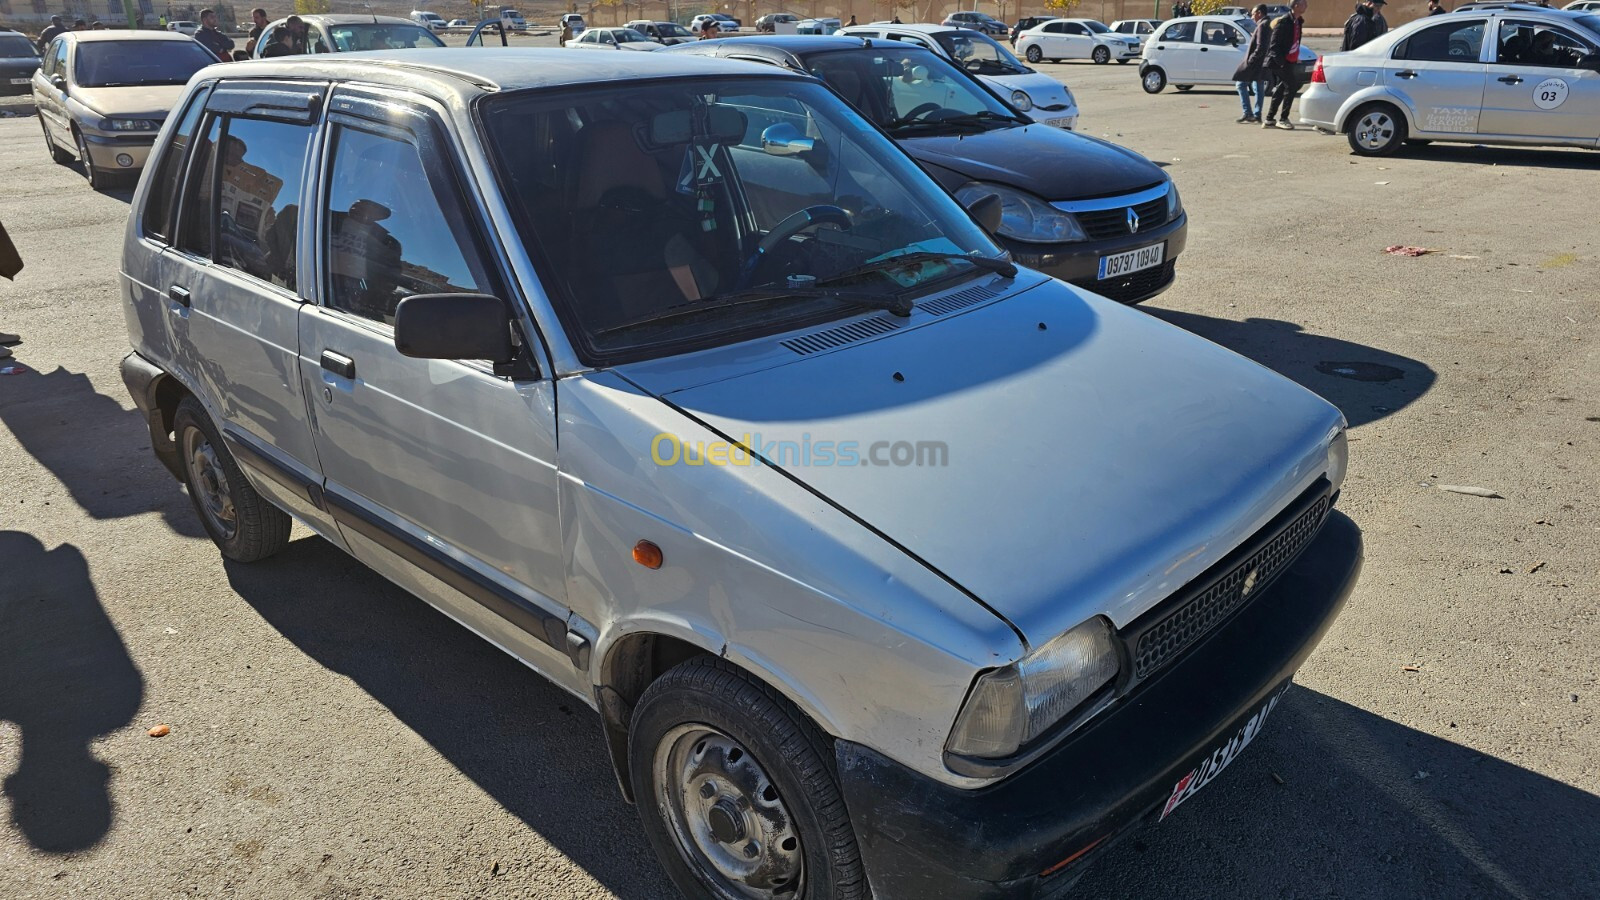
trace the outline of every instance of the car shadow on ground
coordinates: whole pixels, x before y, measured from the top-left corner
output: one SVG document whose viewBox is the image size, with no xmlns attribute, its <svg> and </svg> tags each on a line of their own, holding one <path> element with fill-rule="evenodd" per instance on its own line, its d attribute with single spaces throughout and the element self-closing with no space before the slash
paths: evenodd
<svg viewBox="0 0 1600 900">
<path fill-rule="evenodd" d="M 25 451 L 52 472 L 79 506 L 97 520 L 115 519 L 159 510 L 168 526 L 178 534 L 197 539 L 206 536 L 180 483 L 157 461 L 151 449 L 149 431 L 139 411 L 125 409 L 115 400 L 96 391 L 86 375 L 59 368 L 52 371 L 7 377 L 0 403 L 0 420 Z M 20 497 L 15 509 L 24 512 L 36 498 Z"/>
<path fill-rule="evenodd" d="M 1221 778 L 1162 822 L 1137 831 L 1097 860 L 1076 887 L 1081 896 L 1201 896 L 1468 897 L 1574 897 L 1591 893 L 1600 873 L 1600 797 L 1445 739 L 1401 725 L 1308 688 L 1294 687 L 1284 697 L 1260 737 Z"/>
<path fill-rule="evenodd" d="M 295 540 L 279 555 L 253 565 L 226 563 L 230 584 L 270 625 L 320 665 L 351 679 L 500 804 L 617 896 L 628 898 L 675 898 L 650 850 L 633 807 L 622 798 L 606 752 L 597 715 L 577 699 L 318 537 Z"/>
<path fill-rule="evenodd" d="M 1592 170 L 1596 167 L 1596 154 L 1593 150 L 1549 148 L 1519 148 L 1451 143 L 1434 143 L 1423 146 L 1408 145 L 1399 152 L 1398 157 L 1430 162 L 1444 162 L 1476 165 L 1555 169 Z"/>
<path fill-rule="evenodd" d="M 143 700 L 143 680 L 101 604 L 82 553 L 69 543 L 48 550 L 31 534 L 0 530 L 0 720 L 10 721 L 20 732 L 20 763 L 2 784 L 12 824 L 32 848 L 49 853 L 71 853 L 93 847 L 108 831 L 115 815 L 108 789 L 110 770 L 91 753 L 91 742 L 131 723 Z"/>
<path fill-rule="evenodd" d="M 1385 417 L 1417 400 L 1431 388 L 1437 375 L 1426 363 L 1373 347 L 1308 332 L 1295 323 L 1258 317 L 1239 321 L 1153 307 L 1142 307 L 1150 314 L 1246 356 L 1328 399 L 1343 411 L 1352 428 Z"/>
</svg>

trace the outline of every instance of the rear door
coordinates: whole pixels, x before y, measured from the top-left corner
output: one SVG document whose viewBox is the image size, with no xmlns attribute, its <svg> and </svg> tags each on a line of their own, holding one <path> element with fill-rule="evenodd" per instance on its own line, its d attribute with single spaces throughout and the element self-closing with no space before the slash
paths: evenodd
<svg viewBox="0 0 1600 900">
<path fill-rule="evenodd" d="M 1152 44 L 1147 46 L 1147 52 L 1154 52 L 1156 64 L 1165 72 L 1169 83 L 1181 84 L 1188 83 L 1195 75 L 1198 46 L 1195 42 L 1197 20 L 1184 20 L 1167 25 L 1156 38 Z"/>
<path fill-rule="evenodd" d="M 1480 133 L 1479 122 L 1482 108 L 1485 65 L 1482 61 L 1488 19 L 1452 14 L 1445 22 L 1420 29 L 1396 44 L 1383 68 L 1383 82 L 1407 104 L 1417 131 L 1429 133 L 1470 134 Z"/>
<path fill-rule="evenodd" d="M 1529 20 L 1500 19 L 1491 63 L 1486 66 L 1480 133 L 1580 143 L 1592 145 L 1600 138 L 1600 73 L 1576 66 L 1581 57 L 1598 52 L 1593 42 L 1568 29 Z"/>
</svg>

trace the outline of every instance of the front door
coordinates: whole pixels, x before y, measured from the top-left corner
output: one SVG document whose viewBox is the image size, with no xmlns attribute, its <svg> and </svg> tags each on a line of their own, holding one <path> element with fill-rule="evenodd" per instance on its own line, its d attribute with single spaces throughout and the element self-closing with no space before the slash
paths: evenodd
<svg viewBox="0 0 1600 900">
<path fill-rule="evenodd" d="M 1192 78 L 1199 83 L 1227 83 L 1232 81 L 1232 76 L 1244 59 L 1244 50 L 1249 38 L 1232 23 L 1219 19 L 1205 19 L 1201 25 L 1197 51 L 1192 58 L 1196 60 L 1196 67 Z"/>
<path fill-rule="evenodd" d="M 300 322 L 300 372 L 308 392 L 327 502 L 354 554 L 561 683 L 584 692 L 588 686 L 567 657 L 563 551 L 558 521 L 554 383 L 548 378 L 500 376 L 485 361 L 413 359 L 396 351 L 392 325 L 399 300 L 414 294 L 485 292 L 514 302 L 503 267 L 492 254 L 440 115 L 422 104 L 372 98 L 352 91 L 336 93 L 331 102 L 317 200 L 318 306 L 308 306 Z"/>
<path fill-rule="evenodd" d="M 1483 98 L 1484 64 L 1481 60 L 1487 21 L 1482 19 L 1452 17 L 1448 21 L 1419 30 L 1397 43 L 1383 69 L 1383 82 L 1408 104 L 1416 131 L 1424 133 L 1473 134 L 1480 132 L 1479 121 Z"/>
<path fill-rule="evenodd" d="M 1506 19 L 1499 22 L 1494 61 L 1486 67 L 1480 133 L 1594 144 L 1600 137 L 1600 72 L 1576 67 L 1580 58 L 1598 51 L 1591 43 L 1568 30 L 1541 23 Z"/>
</svg>

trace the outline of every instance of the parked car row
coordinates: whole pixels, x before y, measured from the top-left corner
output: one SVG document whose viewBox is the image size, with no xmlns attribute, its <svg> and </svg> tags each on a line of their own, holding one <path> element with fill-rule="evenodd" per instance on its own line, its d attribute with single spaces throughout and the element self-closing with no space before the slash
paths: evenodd
<svg viewBox="0 0 1600 900">
<path fill-rule="evenodd" d="M 1348 467 L 1344 418 L 1334 406 L 1264 367 L 1096 293 L 1131 273 L 1166 277 L 1186 219 L 1168 175 L 1133 153 L 1030 120 L 960 65 L 962 55 L 880 38 L 750 38 L 604 56 L 555 50 L 384 52 L 209 66 L 181 87 L 130 207 L 118 286 L 132 346 L 121 372 L 161 463 L 185 485 L 201 524 L 231 566 L 259 561 L 287 546 L 293 519 L 518 659 L 594 710 L 614 771 L 671 883 L 687 897 L 981 898 L 1059 896 L 1105 848 L 1149 818 L 1175 815 L 1256 737 L 1349 595 L 1361 566 L 1360 532 L 1334 508 Z M 1059 250 L 1085 262 L 1102 246 L 1089 290 L 1032 270 Z"/>
</svg>

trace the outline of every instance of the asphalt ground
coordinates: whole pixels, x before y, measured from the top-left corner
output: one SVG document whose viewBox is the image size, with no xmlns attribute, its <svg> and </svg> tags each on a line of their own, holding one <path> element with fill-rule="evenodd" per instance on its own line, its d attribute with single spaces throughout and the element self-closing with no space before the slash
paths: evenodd
<svg viewBox="0 0 1600 900">
<path fill-rule="evenodd" d="M 1167 167 L 1181 188 L 1192 222 L 1176 285 L 1144 308 L 1295 379 L 1341 406 L 1351 422 L 1351 470 L 1340 505 L 1365 531 L 1367 568 L 1351 602 L 1256 741 L 1229 770 L 1173 815 L 1105 852 L 1079 885 L 1083 897 L 1592 897 L 1600 880 L 1600 615 L 1600 321 L 1594 198 L 1600 195 L 1600 153 L 1437 146 L 1384 161 L 1353 158 L 1341 137 L 1240 126 L 1231 90 L 1144 95 L 1133 66 L 1046 65 L 1075 90 L 1087 132 L 1132 147 Z M 93 194 L 76 168 L 50 162 L 34 118 L 0 119 L 0 215 L 28 266 L 14 283 L 0 283 L 0 329 L 23 334 L 15 359 L 27 371 L 0 381 L 0 897 L 650 898 L 667 894 L 631 807 L 619 799 L 592 712 L 303 529 L 282 555 L 254 566 L 226 565 L 203 536 L 183 490 L 156 462 L 116 369 L 127 343 L 115 280 L 129 192 Z M 1415 259 L 1384 254 L 1396 243 L 1438 250 Z M 1486 487 L 1502 500 L 1448 492 L 1441 485 Z"/>
</svg>

